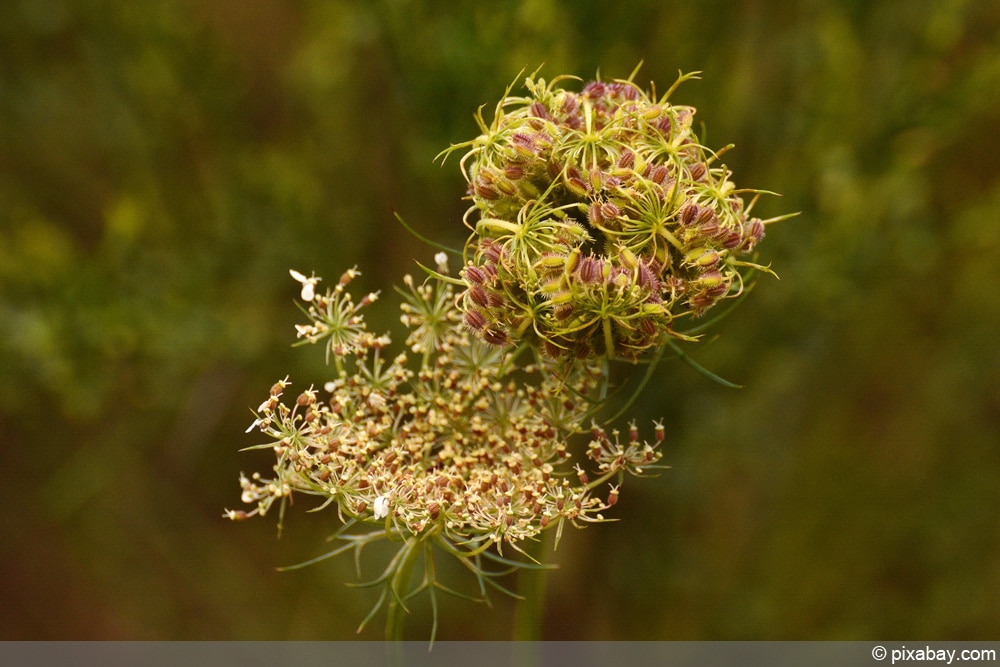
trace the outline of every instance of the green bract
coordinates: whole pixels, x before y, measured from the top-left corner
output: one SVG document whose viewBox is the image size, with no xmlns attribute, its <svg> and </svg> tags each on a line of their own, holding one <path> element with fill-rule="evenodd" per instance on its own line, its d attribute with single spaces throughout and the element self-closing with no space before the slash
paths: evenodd
<svg viewBox="0 0 1000 667">
<path fill-rule="evenodd" d="M 521 340 L 540 345 L 550 357 L 599 357 L 632 359 L 672 338 L 686 338 L 673 327 L 680 317 L 701 315 L 721 300 L 738 295 L 745 285 L 741 270 L 760 267 L 744 259 L 763 237 L 765 221 L 748 216 L 756 197 L 746 206 L 741 194 L 758 191 L 737 190 L 719 156 L 700 144 L 692 126 L 695 108 L 670 104 L 667 100 L 679 83 L 695 75 L 684 75 L 662 96 L 644 92 L 630 80 L 592 81 L 576 93 L 556 85 L 574 77 L 526 78 L 526 96 L 504 96 L 490 125 L 477 113 L 481 136 L 445 151 L 467 150 L 461 162 L 472 204 L 464 219 L 473 232 L 467 244 L 463 271 L 465 324 L 482 339 L 498 345 Z"/>
</svg>

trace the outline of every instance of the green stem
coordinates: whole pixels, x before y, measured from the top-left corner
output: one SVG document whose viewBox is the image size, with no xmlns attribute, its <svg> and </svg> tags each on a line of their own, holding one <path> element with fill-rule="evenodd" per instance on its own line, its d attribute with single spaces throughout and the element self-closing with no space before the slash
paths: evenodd
<svg viewBox="0 0 1000 667">
<path fill-rule="evenodd" d="M 416 562 L 421 550 L 418 537 L 410 537 L 402 547 L 400 560 L 390 584 L 390 597 L 387 614 L 386 640 L 395 642 L 402 641 L 404 616 L 409 613 L 403 601 L 410 589 L 410 583 Z"/>
<path fill-rule="evenodd" d="M 518 641 L 540 641 L 542 637 L 542 629 L 545 605 L 545 598 L 547 578 L 547 568 L 522 568 L 518 574 L 518 593 L 523 598 L 517 601 L 514 614 L 512 639 Z M 528 541 L 525 547 L 526 554 L 540 564 L 545 562 L 548 540 L 544 532 L 536 542 Z"/>
</svg>

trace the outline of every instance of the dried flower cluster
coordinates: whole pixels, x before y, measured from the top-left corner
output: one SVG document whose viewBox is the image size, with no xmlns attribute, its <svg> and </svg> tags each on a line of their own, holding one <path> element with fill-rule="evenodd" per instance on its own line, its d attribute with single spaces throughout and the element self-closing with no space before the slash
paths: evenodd
<svg viewBox="0 0 1000 667">
<path fill-rule="evenodd" d="M 662 97 L 646 93 L 629 80 L 591 81 L 577 93 L 556 86 L 568 76 L 548 82 L 530 77 L 526 79 L 527 96 L 506 96 L 497 106 L 490 126 L 477 114 L 482 135 L 445 151 L 467 150 L 462 160 L 472 202 L 465 221 L 474 231 L 467 248 L 464 305 L 468 325 L 485 341 L 500 345 L 523 339 L 539 345 L 552 357 L 600 357 L 634 359 L 670 337 L 685 337 L 674 329 L 674 321 L 685 315 L 700 316 L 721 300 L 743 291 L 743 267 L 762 268 L 743 259 L 763 238 L 766 221 L 748 217 L 754 201 L 746 205 L 726 166 L 716 164 L 719 155 L 700 145 L 692 126 L 695 108 L 670 104 L 668 99 L 683 76 Z"/>
<path fill-rule="evenodd" d="M 315 293 L 319 278 L 291 271 L 301 284 L 309 323 L 295 326 L 302 343 L 324 342 L 337 374 L 321 391 L 311 387 L 286 401 L 287 378 L 274 384 L 250 427 L 266 434 L 268 442 L 253 448 L 272 448 L 277 458 L 273 477 L 241 475 L 242 498 L 253 510 L 227 510 L 226 517 L 237 520 L 265 514 L 277 503 L 282 507 L 297 493 L 319 496 L 323 506 L 335 505 L 345 528 L 370 526 L 368 533 L 339 536 L 348 543 L 328 555 L 383 539 L 401 541 L 400 551 L 377 582 L 387 587 L 382 599 L 400 599 L 409 593 L 399 579 L 413 561 L 405 556 L 425 553 L 425 586 L 435 587 L 431 545 L 462 559 L 479 579 L 481 589 L 499 574 L 484 567 L 479 556 L 498 557 L 506 544 L 521 552 L 518 543 L 552 527 L 561 535 L 564 525 L 604 521 L 603 512 L 616 503 L 623 474 L 639 475 L 657 465 L 664 427 L 657 425 L 654 445 L 640 440 L 637 428 L 630 426 L 627 441 L 595 424 L 590 429 L 590 473 L 571 463 L 570 438 L 582 432 L 595 406 L 592 398 L 606 380 L 601 367 L 588 363 L 559 364 L 543 357 L 525 363 L 518 360 L 519 353 L 534 358 L 531 349 L 503 350 L 469 335 L 452 284 L 438 277 L 419 284 L 406 275 L 401 319 L 408 331 L 408 352 L 387 357 L 388 335 L 376 336 L 367 330 L 362 310 L 378 298 L 374 293 L 355 301 L 347 287 L 358 273 L 351 269 L 326 293 Z M 446 278 L 446 256 L 438 255 L 438 273 Z M 507 567 L 530 564 L 500 559 Z"/>
<path fill-rule="evenodd" d="M 289 382 L 276 382 L 252 426 L 267 435 L 277 456 L 275 479 L 243 478 L 243 499 L 257 506 L 248 514 L 229 513 L 234 518 L 265 513 L 274 502 L 298 492 L 317 495 L 336 504 L 342 518 L 381 524 L 384 516 L 403 535 L 433 534 L 467 549 L 484 544 L 521 541 L 564 521 L 599 521 L 611 495 L 596 497 L 595 490 L 624 471 L 639 473 L 660 458 L 653 446 L 640 442 L 634 428 L 627 444 L 617 444 L 596 426 L 589 455 L 597 466 L 597 479 L 589 483 L 585 474 L 569 469 L 568 440 L 587 418 L 591 405 L 586 399 L 602 381 L 599 369 L 582 363 L 552 369 L 550 362 L 517 366 L 512 354 L 471 338 L 462 323 L 451 285 L 435 279 L 418 286 L 408 275 L 402 319 L 411 332 L 406 343 L 423 361 L 413 369 L 405 352 L 390 359 L 384 354 L 390 338 L 368 333 L 360 310 L 375 298 L 371 294 L 356 304 L 346 287 L 356 272 L 348 272 L 333 289 L 307 303 L 310 324 L 298 326 L 299 336 L 311 342 L 325 340 L 338 368 L 337 377 L 321 391 L 308 388 L 287 404 L 281 400 Z"/>
</svg>

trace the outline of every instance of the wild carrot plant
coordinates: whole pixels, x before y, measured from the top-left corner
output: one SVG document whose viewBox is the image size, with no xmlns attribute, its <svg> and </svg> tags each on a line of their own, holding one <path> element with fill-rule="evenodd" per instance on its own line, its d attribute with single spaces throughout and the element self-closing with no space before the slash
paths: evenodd
<svg viewBox="0 0 1000 667">
<path fill-rule="evenodd" d="M 722 301 L 744 294 L 751 271 L 768 269 L 756 263 L 753 254 L 770 221 L 750 216 L 760 191 L 737 189 L 720 158 L 727 148 L 714 152 L 697 142 L 693 108 L 669 102 L 678 84 L 694 75 L 683 75 L 662 96 L 635 85 L 630 79 L 586 82 L 577 93 L 560 86 L 572 77 L 526 78 L 524 96 L 504 95 L 489 122 L 477 112 L 481 135 L 442 153 L 460 152 L 470 206 L 464 219 L 471 232 L 454 275 L 443 251 L 419 280 L 407 274 L 398 292 L 406 347 L 392 352 L 390 335 L 369 332 L 363 312 L 379 295 L 352 295 L 353 268 L 331 287 L 320 291 L 321 278 L 295 271 L 307 321 L 295 327 L 301 343 L 323 343 L 334 377 L 321 386 L 291 392 L 288 378 L 275 383 L 247 429 L 261 432 L 277 458 L 272 473 L 241 476 L 242 500 L 252 509 L 226 511 L 231 520 L 266 514 L 277 504 L 281 517 L 292 495 L 315 495 L 319 506 L 338 512 L 337 547 L 303 566 L 350 551 L 359 559 L 367 545 L 390 542 L 397 550 L 371 584 L 382 593 L 362 627 L 385 606 L 388 638 L 400 639 L 409 601 L 422 592 L 430 597 L 436 631 L 439 593 L 485 600 L 490 589 L 516 595 L 504 582 L 508 573 L 545 567 L 534 556 L 544 531 L 554 530 L 556 543 L 566 527 L 608 521 L 626 476 L 641 476 L 659 468 L 665 425 L 641 429 L 633 422 L 619 428 L 605 415 L 611 363 L 656 360 L 679 341 L 696 341 L 694 320 Z M 454 590 L 440 580 L 435 564 L 439 556 L 455 557 L 468 569 L 476 583 L 473 593 Z"/>
</svg>

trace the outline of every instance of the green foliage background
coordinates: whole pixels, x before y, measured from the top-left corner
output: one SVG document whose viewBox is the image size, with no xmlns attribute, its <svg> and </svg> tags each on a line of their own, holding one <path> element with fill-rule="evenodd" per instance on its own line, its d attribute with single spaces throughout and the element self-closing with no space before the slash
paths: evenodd
<svg viewBox="0 0 1000 667">
<path fill-rule="evenodd" d="M 667 88 L 679 70 L 703 70 L 703 81 L 684 84 L 673 100 L 698 107 L 710 146 L 737 145 L 726 157 L 738 185 L 783 192 L 761 203 L 763 216 L 801 210 L 802 216 L 771 228 L 761 250 L 782 280 L 765 279 L 695 358 L 747 388 L 736 392 L 711 383 L 677 362 L 665 366 L 637 408 L 640 423 L 666 417 L 670 471 L 658 479 L 628 482 L 616 511 L 620 522 L 569 533 L 556 555 L 543 635 L 551 639 L 995 639 L 1000 622 L 1000 352 L 1000 298 L 991 291 L 1000 274 L 1000 5 L 992 0 L 656 2 L 356 0 L 158 0 L 14 0 L 0 4 L 0 443 L 4 496 L 0 525 L 0 639 L 349 639 L 372 599 L 342 584 L 355 578 L 349 558 L 282 575 L 273 568 L 319 554 L 336 518 L 294 507 L 280 541 L 271 518 L 236 524 L 221 519 L 222 508 L 239 506 L 237 473 L 268 468 L 267 454 L 236 452 L 258 440 L 242 432 L 273 381 L 289 373 L 297 387 L 325 380 L 321 349 L 292 349 L 296 288 L 288 267 L 333 278 L 359 264 L 364 289 L 387 289 L 431 253 L 393 221 L 392 208 L 430 237 L 459 245 L 464 184 L 455 163 L 432 164 L 439 149 L 474 136 L 473 110 L 496 100 L 521 69 L 625 77 L 643 59 L 639 80 Z M 501 639 L 510 635 L 510 603 L 496 598 L 492 608 L 447 601 L 440 639 Z M 396 326 L 393 298 L 375 310 L 375 330 Z M 426 637 L 426 616 L 418 606 L 410 631 Z M 377 623 L 361 637 L 379 638 Z"/>
</svg>

